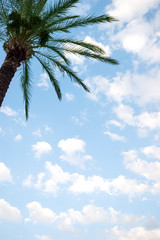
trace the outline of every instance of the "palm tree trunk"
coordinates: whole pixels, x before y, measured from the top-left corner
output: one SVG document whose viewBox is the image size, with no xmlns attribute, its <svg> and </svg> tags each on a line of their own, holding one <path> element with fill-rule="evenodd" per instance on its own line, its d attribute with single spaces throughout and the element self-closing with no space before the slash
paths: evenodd
<svg viewBox="0 0 160 240">
<path fill-rule="evenodd" d="M 15 58 L 10 57 L 8 53 L 0 69 L 0 108 L 1 106 L 3 101 L 10 84 L 11 81 L 14 76 L 15 72 L 16 72 L 18 67 L 20 66 L 20 62 L 15 61 Z"/>
</svg>

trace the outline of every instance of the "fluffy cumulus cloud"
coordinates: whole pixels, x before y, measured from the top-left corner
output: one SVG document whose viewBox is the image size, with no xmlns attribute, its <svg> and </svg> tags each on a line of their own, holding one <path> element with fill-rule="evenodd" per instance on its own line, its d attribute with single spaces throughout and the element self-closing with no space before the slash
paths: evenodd
<svg viewBox="0 0 160 240">
<path fill-rule="evenodd" d="M 0 162 L 0 183 L 3 182 L 12 182 L 12 179 L 10 169 L 2 162 Z"/>
<path fill-rule="evenodd" d="M 102 177 L 97 175 L 86 177 L 78 173 L 70 173 L 66 172 L 59 166 L 57 164 L 53 165 L 49 162 L 45 163 L 46 172 L 42 172 L 37 175 L 37 177 L 34 177 L 30 174 L 27 179 L 23 183 L 24 186 L 29 187 L 33 187 L 42 191 L 52 194 L 56 196 L 61 189 L 66 189 L 66 185 L 69 192 L 75 194 L 81 194 L 83 193 L 88 194 L 92 193 L 103 192 L 106 194 L 115 196 L 122 195 L 126 195 L 130 197 L 140 196 L 141 195 L 151 191 L 150 187 L 147 183 L 138 181 L 139 180 L 126 178 L 125 176 L 121 175 L 116 178 L 110 179 L 106 179 Z"/>
<path fill-rule="evenodd" d="M 31 175 L 29 175 L 27 179 L 23 182 L 23 185 L 27 187 L 34 187 L 43 191 L 54 195 L 55 196 L 56 196 L 61 187 L 58 187 L 62 184 L 65 184 L 69 182 L 70 180 L 74 175 L 67 173 L 69 172 L 64 172 L 61 167 L 57 165 L 58 164 L 53 165 L 49 162 L 46 162 L 45 165 L 46 172 L 42 172 L 37 175 L 37 178 L 35 178 Z"/>
<path fill-rule="evenodd" d="M 160 162 L 158 161 L 145 160 L 139 156 L 140 154 L 140 152 L 139 153 L 135 150 L 131 150 L 127 152 L 125 152 L 123 153 L 124 157 L 124 161 L 125 167 L 133 172 L 142 176 L 149 182 L 151 183 L 150 190 L 151 193 L 154 194 L 159 194 L 160 190 L 160 183 L 159 185 L 160 179 Z M 146 156 L 146 148 L 141 150 L 142 154 L 143 152 Z M 154 148 L 153 147 L 152 145 L 150 149 Z M 147 157 L 150 157 L 150 155 L 147 155 Z M 147 147 L 148 150 L 150 148 L 148 147 Z M 145 149 L 145 152 L 144 150 Z M 152 155 L 151 156 L 152 158 Z"/>
<path fill-rule="evenodd" d="M 121 73 L 117 73 L 117 74 L 112 80 L 104 77 L 102 76 L 96 76 L 88 78 L 84 81 L 91 91 L 91 94 L 88 94 L 87 97 L 93 100 L 96 101 L 100 101 L 102 96 L 106 97 L 107 102 L 108 101 L 114 101 L 120 104 L 126 102 L 131 103 L 129 102 L 133 102 L 136 104 L 140 106 L 144 106 L 150 103 L 158 103 L 160 100 L 160 95 L 158 90 L 160 86 L 159 77 L 160 79 L 160 73 L 159 69 L 153 67 L 152 71 L 151 71 L 146 74 L 132 73 L 128 71 L 123 74 Z"/>
<path fill-rule="evenodd" d="M 35 157 L 38 158 L 42 157 L 41 156 L 41 155 L 46 154 L 50 152 L 51 152 L 52 148 L 50 144 L 48 142 L 42 141 L 41 141 L 37 142 L 38 143 L 32 145 L 32 149 L 35 153 Z"/>
<path fill-rule="evenodd" d="M 153 158 L 154 160 L 154 158 L 160 160 L 160 147 L 159 146 L 151 145 L 152 146 L 147 146 L 141 149 L 141 150 L 143 153 L 144 154 L 149 158 Z"/>
<path fill-rule="evenodd" d="M 111 4 L 106 7 L 106 12 L 114 16 L 120 20 L 116 25 L 118 26 L 118 31 L 111 37 L 112 41 L 115 41 L 118 45 L 120 41 L 122 46 L 127 52 L 136 53 L 139 58 L 148 63 L 158 63 L 160 59 L 159 54 L 160 56 L 159 43 L 159 24 L 160 20 L 159 13 L 159 8 L 160 0 L 145 0 L 141 1 L 127 0 L 114 0 Z M 156 13 L 150 18 L 146 17 L 148 12 L 154 9 Z M 150 49 L 150 51 L 147 50 Z"/>
<path fill-rule="evenodd" d="M 57 219 L 57 227 L 62 230 L 70 231 L 74 231 L 74 225 L 80 224 L 81 225 L 90 225 L 94 223 L 105 222 L 107 221 L 108 213 L 102 207 L 98 207 L 90 204 L 83 207 L 81 211 L 70 209 L 66 212 L 64 212 L 60 213 Z"/>
<path fill-rule="evenodd" d="M 20 209 L 18 209 L 15 207 L 11 206 L 8 202 L 3 199 L 0 199 L 0 220 L 2 220 L 14 222 L 19 222 L 21 219 L 21 214 L 19 210 Z"/>
<path fill-rule="evenodd" d="M 57 214 L 52 210 L 48 208 L 44 208 L 39 202 L 32 202 L 27 204 L 27 208 L 29 212 L 29 216 L 28 217 L 25 221 L 26 221 L 26 223 L 30 221 L 34 222 L 35 224 L 40 223 L 55 223 L 59 229 L 68 230 L 73 230 L 73 225 L 78 224 L 76 223 L 83 225 L 89 225 L 98 222 L 105 222 L 107 219 L 108 213 L 102 207 L 98 207 L 93 205 L 87 205 L 83 207 L 80 211 L 72 209 L 69 209 L 65 212 L 61 212 Z"/>
<path fill-rule="evenodd" d="M 158 240 L 160 237 L 160 228 L 156 229 L 147 229 L 143 227 L 136 227 L 132 228 L 127 231 L 127 230 L 118 226 L 116 226 L 110 230 L 106 230 L 106 234 L 109 239 L 114 240 L 129 240 L 127 239 L 134 240 L 138 240 L 142 239 L 147 240 L 154 240 L 152 239 Z"/>
<path fill-rule="evenodd" d="M 48 208 L 46 208 L 42 207 L 40 203 L 35 201 L 34 202 L 28 203 L 27 206 L 26 206 L 29 212 L 29 217 L 28 217 L 26 222 L 28 221 L 32 221 L 36 224 L 37 223 L 47 223 L 54 222 L 56 218 L 56 214 L 51 210 Z"/>
<path fill-rule="evenodd" d="M 102 207 L 96 206 L 92 204 L 84 205 L 81 210 L 76 210 L 71 208 L 63 212 L 56 213 L 52 210 L 48 208 L 44 208 L 39 202 L 32 202 L 27 204 L 27 208 L 29 212 L 29 216 L 25 221 L 26 223 L 30 221 L 36 224 L 40 223 L 53 224 L 57 229 L 65 231 L 74 232 L 78 226 L 88 226 L 97 223 L 103 223 L 107 224 L 109 223 L 112 227 L 118 224 L 122 228 L 116 227 L 106 231 L 107 236 L 114 237 L 118 237 L 116 235 L 116 231 L 112 231 L 115 229 L 125 229 L 121 232 L 127 234 L 129 233 L 125 232 L 127 228 L 133 226 L 133 229 L 135 229 L 135 226 L 142 226 L 138 228 L 145 229 L 147 237 L 147 232 L 150 234 L 153 230 L 154 235 L 158 227 L 159 227 L 159 223 L 157 221 L 154 217 L 138 216 L 130 214 L 123 213 L 114 209 L 115 208 L 109 207 L 107 210 Z M 51 240 L 48 236 L 43 235 L 41 236 L 36 233 L 35 238 L 43 240 Z M 125 235 L 119 234 L 120 237 Z M 140 234 L 135 236 L 141 236 Z M 121 238 L 116 238 L 118 240 Z M 151 236 L 157 236 L 153 235 Z"/>
<path fill-rule="evenodd" d="M 135 150 L 131 150 L 127 152 L 125 152 L 123 153 L 124 157 L 124 163 L 127 169 L 129 169 L 134 172 L 139 174 L 150 180 L 153 180 L 159 182 L 160 180 L 160 162 L 158 161 L 148 161 L 141 159 L 138 155 L 137 151 Z"/>
<path fill-rule="evenodd" d="M 86 155 L 85 152 L 85 145 L 86 145 L 84 141 L 80 139 L 76 138 L 67 138 L 69 139 L 59 141 L 58 146 L 64 153 L 64 154 L 59 157 L 62 159 L 62 160 L 67 162 L 72 165 L 78 166 L 82 168 L 84 168 L 84 163 L 87 161 L 92 159 L 93 158 L 89 155 Z"/>
<path fill-rule="evenodd" d="M 134 110 L 131 106 L 123 104 L 119 104 L 116 108 L 115 106 L 113 110 L 119 119 L 124 123 L 133 127 L 134 127 L 138 128 L 138 132 L 140 137 L 146 136 L 147 132 L 156 130 L 160 129 L 160 112 L 148 112 L 146 111 L 142 112 L 138 115 L 135 114 Z"/>
<path fill-rule="evenodd" d="M 111 5 L 108 5 L 106 9 L 108 13 L 115 17 L 116 17 L 122 21 L 130 21 L 130 20 L 135 18 L 140 17 L 145 14 L 151 9 L 154 8 L 155 10 L 160 2 L 159 0 L 143 0 L 139 1 L 135 0 L 113 0 Z"/>
</svg>

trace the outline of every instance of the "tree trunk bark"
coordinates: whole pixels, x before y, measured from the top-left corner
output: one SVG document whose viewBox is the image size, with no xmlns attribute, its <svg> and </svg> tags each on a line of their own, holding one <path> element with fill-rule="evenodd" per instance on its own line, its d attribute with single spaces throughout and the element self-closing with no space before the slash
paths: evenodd
<svg viewBox="0 0 160 240">
<path fill-rule="evenodd" d="M 11 81 L 14 76 L 15 72 L 16 72 L 18 67 L 20 66 L 20 62 L 16 61 L 15 58 L 10 57 L 8 53 L 0 69 L 0 108 L 1 106 L 3 101 L 10 84 Z"/>
</svg>

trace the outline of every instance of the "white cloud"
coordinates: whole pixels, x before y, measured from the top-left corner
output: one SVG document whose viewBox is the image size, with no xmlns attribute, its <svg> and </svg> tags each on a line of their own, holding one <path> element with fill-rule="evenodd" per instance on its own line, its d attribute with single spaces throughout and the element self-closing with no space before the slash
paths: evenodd
<svg viewBox="0 0 160 240">
<path fill-rule="evenodd" d="M 0 199 L 0 219 L 2 220 L 14 222 L 19 222 L 21 219 L 21 214 L 19 210 L 15 207 L 12 206 L 7 202 L 3 199 Z"/>
<path fill-rule="evenodd" d="M 143 183 L 141 183 L 134 179 L 128 179 L 124 176 L 118 176 L 117 178 L 109 180 L 107 179 L 103 179 L 102 177 L 98 176 L 88 177 L 87 179 L 82 175 L 77 176 L 74 180 L 73 184 L 69 187 L 69 191 L 76 194 L 84 193 L 103 192 L 110 195 L 119 195 L 123 194 L 127 195 L 131 197 L 142 194 L 148 191 L 149 190 L 147 185 Z"/>
<path fill-rule="evenodd" d="M 152 180 L 157 182 L 158 184 L 160 181 L 160 162 L 158 161 L 149 162 L 145 160 L 140 159 L 138 156 L 137 152 L 135 150 L 131 150 L 127 152 L 125 152 L 123 153 L 124 157 L 124 163 L 126 168 L 129 169 L 134 172 L 141 175 L 142 176 L 149 180 Z"/>
<path fill-rule="evenodd" d="M 48 82 L 49 78 L 47 74 L 48 73 L 44 73 L 40 74 L 40 79 L 38 83 L 37 84 L 38 87 L 44 87 L 47 91 L 49 88 L 49 83 Z"/>
<path fill-rule="evenodd" d="M 106 234 L 109 239 L 114 240 L 141 240 L 139 239 L 148 240 L 158 240 L 160 237 L 160 228 L 156 229 L 146 229 L 143 227 L 136 227 L 132 228 L 127 231 L 127 230 L 118 226 L 116 226 L 110 230 L 106 230 Z"/>
<path fill-rule="evenodd" d="M 160 70 L 155 67 L 156 68 L 153 68 L 149 71 L 144 74 L 130 73 L 132 72 L 127 71 L 127 72 L 123 74 L 119 73 L 111 80 L 101 76 L 97 76 L 88 78 L 85 80 L 85 84 L 90 88 L 91 94 L 87 94 L 87 97 L 91 99 L 92 100 L 97 101 L 101 100 L 102 96 L 106 97 L 107 101 L 114 101 L 120 104 L 124 102 L 129 102 L 127 103 L 133 102 L 139 105 L 140 106 L 144 106 L 151 103 L 155 104 L 159 103 L 160 99 L 160 94 L 158 89 L 160 88 L 160 80 L 159 82 L 160 74 Z M 104 100 L 103 98 L 103 102 L 104 104 Z"/>
<path fill-rule="evenodd" d="M 11 176 L 10 169 L 2 162 L 0 162 L 0 182 L 12 182 L 12 177 Z"/>
<path fill-rule="evenodd" d="M 32 150 L 35 151 L 35 156 L 36 158 L 40 158 L 41 156 L 41 155 L 49 153 L 52 149 L 51 145 L 47 142 L 43 141 L 39 142 L 35 143 L 37 144 L 32 145 Z"/>
<path fill-rule="evenodd" d="M 53 165 L 49 162 L 46 162 L 45 165 L 46 173 L 42 172 L 37 175 L 37 179 L 34 183 L 35 178 L 31 175 L 30 174 L 26 180 L 24 180 L 23 185 L 27 187 L 34 187 L 43 191 L 54 195 L 55 196 L 60 189 L 59 186 L 59 184 L 64 184 L 68 183 L 74 174 L 73 175 L 63 171 L 61 167 L 57 165 L 58 164 Z"/>
<path fill-rule="evenodd" d="M 90 225 L 94 223 L 106 222 L 107 221 L 108 213 L 102 207 L 98 207 L 90 204 L 83 207 L 81 211 L 73 210 L 75 209 L 70 209 L 66 212 L 64 212 L 60 213 L 57 219 L 58 219 L 58 221 L 57 225 L 59 229 L 69 231 L 74 231 L 74 230 L 73 226 L 76 224 L 86 225 Z"/>
<path fill-rule="evenodd" d="M 118 127 L 118 128 L 122 129 L 126 126 L 120 122 L 116 120 L 110 120 L 106 122 L 105 125 L 107 129 L 110 125 L 112 125 Z"/>
<path fill-rule="evenodd" d="M 35 223 L 41 223 L 54 224 L 54 226 L 60 230 L 74 232 L 76 227 L 79 225 L 86 226 L 91 225 L 97 223 L 108 223 L 113 225 L 118 224 L 124 227 L 139 225 L 142 225 L 149 230 L 152 230 L 159 226 L 157 220 L 153 217 L 138 216 L 130 214 L 124 214 L 120 211 L 116 211 L 114 208 L 110 207 L 107 210 L 102 207 L 96 206 L 92 204 L 84 205 L 81 210 L 76 210 L 72 208 L 65 211 L 66 212 L 55 213 L 52 209 L 42 207 L 39 202 L 32 202 L 27 204 L 27 208 L 29 211 L 29 218 L 26 218 L 25 223 L 31 221 Z M 35 235 L 38 239 L 45 240 L 51 239 L 44 235 L 40 236 L 39 234 Z M 112 235 L 112 228 L 111 231 L 107 231 Z"/>
<path fill-rule="evenodd" d="M 91 36 L 86 36 L 84 40 L 84 42 L 90 43 L 95 45 L 103 49 L 105 53 L 105 55 L 110 56 L 111 52 L 111 51 L 108 45 L 106 45 L 106 46 L 101 43 L 96 41 L 95 39 L 90 37 Z"/>
<path fill-rule="evenodd" d="M 150 146 L 148 146 L 140 150 L 144 153 L 142 154 L 144 154 L 149 158 L 155 158 L 159 160 L 160 160 L 160 147 L 159 147 L 152 145 Z"/>
<path fill-rule="evenodd" d="M 135 53 L 140 51 L 145 45 L 146 41 L 146 37 L 142 35 L 134 34 L 127 36 L 122 40 L 123 47 L 127 50 L 130 51 L 135 52 Z"/>
<path fill-rule="evenodd" d="M 23 135 L 19 134 L 13 139 L 17 142 L 17 141 L 21 141 L 23 137 L 21 136 Z"/>
<path fill-rule="evenodd" d="M 33 135 L 38 137 L 42 137 L 42 134 L 40 128 L 39 128 L 33 132 L 32 133 Z"/>
<path fill-rule="evenodd" d="M 41 236 L 37 234 L 35 235 L 36 239 L 43 240 L 51 240 L 53 239 L 45 235 L 41 235 Z"/>
<path fill-rule="evenodd" d="M 128 52 L 136 54 L 137 56 L 148 64 L 157 62 L 158 63 L 160 59 L 159 38 L 159 26 L 160 28 L 159 21 L 160 23 L 159 9 L 158 5 L 160 4 L 159 0 L 146 0 L 141 1 L 127 0 L 118 1 L 120 0 L 114 0 L 112 4 L 107 7 L 107 9 L 112 16 L 116 16 L 120 21 L 115 24 L 119 29 L 114 34 L 110 34 L 111 36 L 111 41 L 116 43 L 118 47 L 121 41 L 121 46 Z M 153 7 L 156 11 L 153 17 L 145 15 L 150 12 Z M 124 21 L 127 23 L 123 26 Z M 142 3 L 143 7 L 140 7 Z M 124 12 L 128 12 L 125 15 Z"/>
<path fill-rule="evenodd" d="M 121 104 L 113 109 L 119 119 L 125 123 L 131 126 L 137 127 L 139 132 L 139 136 L 144 135 L 144 137 L 147 133 L 147 131 L 151 131 L 156 130 L 160 128 L 160 112 L 143 112 L 139 115 L 135 115 L 134 112 L 133 108 L 132 108 L 128 105 Z"/>
<path fill-rule="evenodd" d="M 140 0 L 142 1 L 134 0 L 114 0 L 111 2 L 113 3 L 106 7 L 107 14 L 108 12 L 110 15 L 115 17 L 122 21 L 129 21 L 135 18 L 140 17 L 146 13 L 153 8 L 154 8 L 155 10 L 160 2 L 159 0 Z"/>
<path fill-rule="evenodd" d="M 7 106 L 3 107 L 3 105 L 0 109 L 0 113 L 1 112 L 7 115 L 8 116 L 16 116 L 18 113 Z"/>
<path fill-rule="evenodd" d="M 23 181 L 23 186 L 30 187 L 33 185 L 32 182 L 34 179 L 35 178 L 31 175 L 30 175 L 27 177 L 28 178 Z"/>
<path fill-rule="evenodd" d="M 44 191 L 50 193 L 54 195 L 56 195 L 59 190 L 60 189 L 58 185 L 61 184 L 65 184 L 69 181 L 70 181 L 71 176 L 70 175 L 68 172 L 64 172 L 61 167 L 60 168 L 57 164 L 53 165 L 49 162 L 46 162 L 46 166 L 45 167 L 48 173 L 48 177 L 44 183 L 43 181 Z"/>
<path fill-rule="evenodd" d="M 29 212 L 29 216 L 28 219 L 29 219 L 35 223 L 35 224 L 38 223 L 50 223 L 55 222 L 56 216 L 56 215 L 53 211 L 48 208 L 43 208 L 39 202 L 33 201 L 35 202 L 28 203 L 27 206 L 26 206 Z"/>
<path fill-rule="evenodd" d="M 125 137 L 123 136 L 118 135 L 109 131 L 105 131 L 104 134 L 109 136 L 113 141 L 120 141 L 124 142 L 125 141 Z"/>
<path fill-rule="evenodd" d="M 82 168 L 84 168 L 84 164 L 87 160 L 91 160 L 93 158 L 89 155 L 85 155 L 85 145 L 86 145 L 84 141 L 80 139 L 76 138 L 67 138 L 69 139 L 59 141 L 58 146 L 64 153 L 65 154 L 60 156 L 60 157 L 63 161 L 67 161 L 69 164 L 81 167 Z"/>
<path fill-rule="evenodd" d="M 59 190 L 65 188 L 64 185 L 67 185 L 67 190 L 74 194 L 79 194 L 86 193 L 86 194 L 99 192 L 103 192 L 109 195 L 119 195 L 123 194 L 132 197 L 143 194 L 148 192 L 151 193 L 150 186 L 146 183 L 141 182 L 135 179 L 130 179 L 120 175 L 116 178 L 110 179 L 105 179 L 100 176 L 96 175 L 87 177 L 78 173 L 70 173 L 66 172 L 59 166 L 57 164 L 53 165 L 49 162 L 45 163 L 46 172 L 42 172 L 38 174 L 35 178 L 31 175 L 23 182 L 23 185 L 29 187 L 33 187 L 42 191 L 52 194 L 56 196 Z M 61 189 L 60 187 L 61 184 Z"/>
<path fill-rule="evenodd" d="M 134 112 L 133 108 L 128 105 L 120 104 L 120 105 L 114 108 L 114 111 L 120 120 L 124 121 L 124 123 L 125 123 L 132 126 L 135 125 Z"/>
<path fill-rule="evenodd" d="M 66 100 L 70 102 L 71 101 L 73 101 L 74 97 L 74 95 L 69 93 L 67 93 L 65 94 Z"/>
<path fill-rule="evenodd" d="M 46 125 L 45 126 L 45 132 L 47 133 L 48 132 L 53 133 L 53 132 L 52 128 L 51 128 Z"/>
<path fill-rule="evenodd" d="M 91 99 L 91 100 L 98 101 L 100 97 L 100 93 L 101 94 L 107 95 L 110 85 L 109 80 L 104 77 L 100 76 L 94 76 L 96 77 L 92 77 L 85 79 L 84 83 L 85 83 L 90 90 L 90 92 L 91 93 L 87 94 L 87 97 Z"/>
</svg>

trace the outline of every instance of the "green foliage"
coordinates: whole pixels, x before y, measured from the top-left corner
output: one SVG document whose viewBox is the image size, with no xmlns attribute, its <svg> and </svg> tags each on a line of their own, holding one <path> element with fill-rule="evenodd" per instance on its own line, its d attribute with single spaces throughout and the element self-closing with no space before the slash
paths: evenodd
<svg viewBox="0 0 160 240">
<path fill-rule="evenodd" d="M 76 6 L 76 4 L 81 0 L 55 0 L 53 5 L 49 5 L 46 0 L 0 0 L 0 40 L 4 42 L 4 48 L 6 51 L 9 44 L 15 41 L 19 44 L 25 46 L 26 52 L 22 70 L 21 81 L 21 85 L 23 92 L 25 104 L 26 120 L 28 117 L 28 112 L 30 99 L 31 81 L 30 66 L 32 57 L 36 57 L 48 75 L 53 86 L 60 100 L 62 96 L 58 80 L 57 80 L 54 72 L 55 66 L 63 74 L 67 74 L 70 79 L 82 86 L 85 91 L 90 91 L 83 82 L 71 68 L 70 63 L 66 55 L 66 52 L 98 60 L 102 62 L 113 64 L 117 64 L 119 63 L 115 60 L 106 56 L 104 50 L 100 47 L 83 41 L 65 37 L 58 37 L 58 33 L 64 33 L 68 34 L 73 28 L 82 27 L 95 24 L 108 22 L 110 23 L 117 20 L 112 17 L 107 15 L 95 16 L 90 15 L 84 17 L 70 14 L 70 9 Z"/>
<path fill-rule="evenodd" d="M 27 121 L 29 115 L 28 111 L 29 109 L 29 105 L 31 94 L 31 75 L 30 62 L 28 61 L 24 63 L 23 64 L 23 71 L 21 73 L 21 87 L 23 92 L 23 96 L 25 104 L 25 108 L 26 118 Z"/>
</svg>

